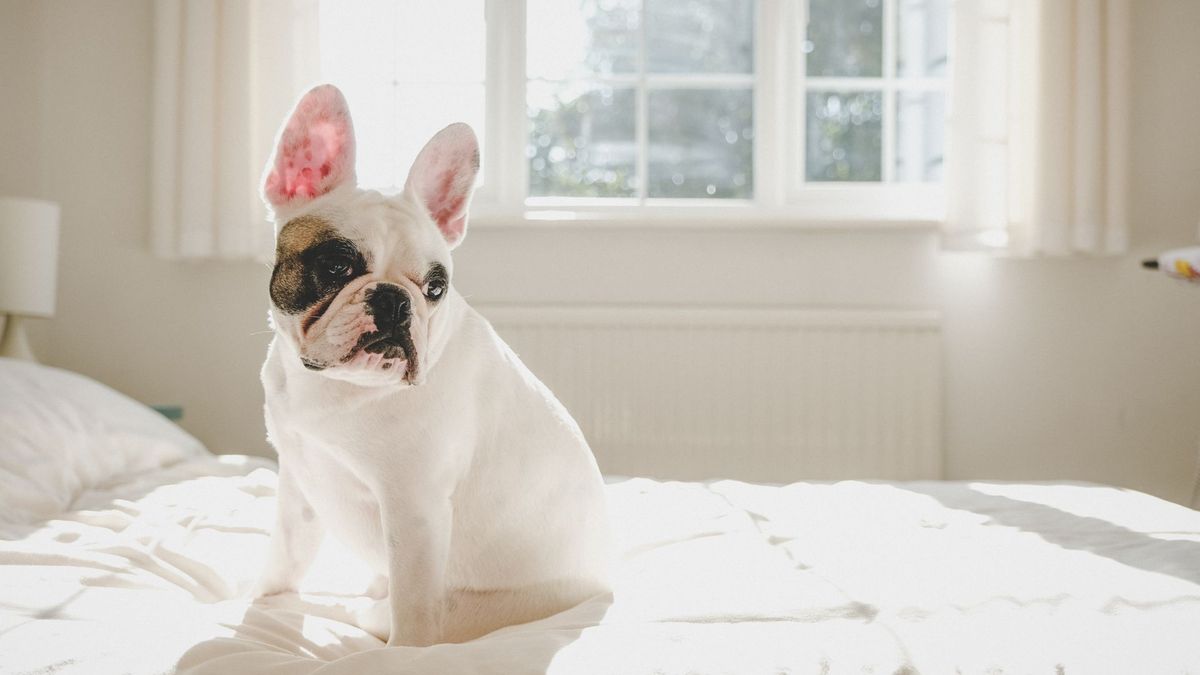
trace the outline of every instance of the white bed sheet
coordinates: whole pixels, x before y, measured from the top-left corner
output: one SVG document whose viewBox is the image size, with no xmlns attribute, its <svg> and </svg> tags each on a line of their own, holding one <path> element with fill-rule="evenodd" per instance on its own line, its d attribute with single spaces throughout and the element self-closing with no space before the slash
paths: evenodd
<svg viewBox="0 0 1200 675">
<path fill-rule="evenodd" d="M 202 457 L 91 489 L 59 518 L 29 526 L 3 526 L 0 536 L 0 672 L 76 673 L 165 672 L 176 666 L 193 673 L 504 673 L 1167 673 L 1200 672 L 1200 513 L 1134 491 L 1084 484 L 911 483 L 809 483 L 772 487 L 725 481 L 708 484 L 623 480 L 607 488 L 620 556 L 614 593 L 536 623 L 511 627 L 464 645 L 389 649 L 353 624 L 352 611 L 367 602 L 356 593 L 367 581 L 360 566 L 334 546 L 327 547 L 302 592 L 250 603 L 244 596 L 260 565 L 273 512 L 275 476 L 270 463 L 258 459 Z"/>
</svg>

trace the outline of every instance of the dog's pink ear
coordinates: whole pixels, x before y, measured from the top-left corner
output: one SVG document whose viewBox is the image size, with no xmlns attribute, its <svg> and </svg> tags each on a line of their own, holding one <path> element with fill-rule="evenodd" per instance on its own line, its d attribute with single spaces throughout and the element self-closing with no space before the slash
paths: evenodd
<svg viewBox="0 0 1200 675">
<path fill-rule="evenodd" d="M 451 248 L 457 246 L 465 236 L 469 203 L 480 164 L 478 140 L 469 125 L 456 122 L 439 131 L 420 151 L 409 173 L 406 186 L 425 207 Z"/>
<path fill-rule="evenodd" d="M 346 101 L 339 89 L 330 84 L 314 87 L 301 98 L 278 135 L 274 156 L 265 171 L 263 189 L 264 199 L 274 207 L 309 200 L 322 195 L 345 183 L 355 181 L 355 142 L 352 123 Z"/>
</svg>

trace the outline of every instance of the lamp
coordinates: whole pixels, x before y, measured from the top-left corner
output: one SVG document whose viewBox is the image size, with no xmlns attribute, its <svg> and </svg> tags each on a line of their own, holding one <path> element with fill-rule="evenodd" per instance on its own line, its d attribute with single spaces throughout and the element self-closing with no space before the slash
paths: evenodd
<svg viewBox="0 0 1200 675">
<path fill-rule="evenodd" d="M 29 346 L 22 323 L 24 317 L 50 318 L 55 311 L 57 255 L 60 207 L 54 203 L 31 199 L 0 197 L 0 313 L 5 315 L 3 335 L 0 339 L 0 356 L 36 360 Z"/>
</svg>

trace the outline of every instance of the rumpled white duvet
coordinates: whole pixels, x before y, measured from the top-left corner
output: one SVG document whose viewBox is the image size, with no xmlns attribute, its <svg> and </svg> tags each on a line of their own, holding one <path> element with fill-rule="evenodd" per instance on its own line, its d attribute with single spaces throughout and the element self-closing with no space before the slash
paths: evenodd
<svg viewBox="0 0 1200 675">
<path fill-rule="evenodd" d="M 137 673 L 179 670 L 198 673 L 605 673 L 1200 673 L 1200 513 L 1137 492 L 1089 484 L 911 483 L 801 483 L 780 487 L 725 481 L 701 484 L 630 479 L 611 482 L 607 491 L 620 554 L 613 593 L 542 621 L 499 630 L 472 643 L 390 649 L 355 625 L 351 613 L 368 602 L 358 592 L 367 584 L 362 569 L 336 546 L 327 546 L 301 593 L 252 601 L 245 596 L 258 571 L 274 511 L 275 475 L 268 460 L 213 456 L 188 447 L 154 467 L 143 467 L 86 486 L 55 514 L 20 509 L 26 492 L 8 490 L 14 467 L 0 465 L 0 522 L 0 671 L 19 673 Z"/>
<path fill-rule="evenodd" d="M 505 629 L 469 644 L 389 649 L 354 625 L 349 611 L 363 605 L 352 587 L 364 580 L 354 563 L 329 549 L 302 594 L 253 602 L 243 597 L 259 566 L 272 517 L 275 475 L 261 459 L 199 457 L 89 491 L 60 516 L 35 525 L 3 528 L 0 549 L 0 662 L 6 672 L 167 672 L 182 655 L 182 669 L 193 672 L 386 673 L 897 673 L 1157 673 L 1200 672 L 1200 514 L 1135 492 L 1090 485 L 800 483 L 780 488 L 729 482 L 706 484 L 626 480 L 609 485 L 609 497 L 622 555 L 613 594 L 537 623 Z"/>
</svg>

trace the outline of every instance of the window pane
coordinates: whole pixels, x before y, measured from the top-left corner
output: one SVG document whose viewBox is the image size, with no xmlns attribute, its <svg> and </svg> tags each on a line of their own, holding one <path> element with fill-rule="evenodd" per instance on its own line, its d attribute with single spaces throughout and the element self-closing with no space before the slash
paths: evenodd
<svg viewBox="0 0 1200 675">
<path fill-rule="evenodd" d="M 404 81 L 461 82 L 481 82 L 485 79 L 486 39 L 484 0 L 439 0 L 431 3 L 400 3 L 399 20 L 395 31 L 396 61 L 400 66 L 399 80 Z"/>
<path fill-rule="evenodd" d="M 527 0 L 527 71 L 530 78 L 556 80 L 601 75 L 634 73 L 638 70 L 640 0 Z"/>
<path fill-rule="evenodd" d="M 649 130 L 648 197 L 688 197 L 749 198 L 753 197 L 753 120 L 752 91 L 748 89 L 724 90 L 679 89 L 648 92 Z"/>
<path fill-rule="evenodd" d="M 469 122 L 483 143 L 485 33 L 483 0 L 445 0 L 433 8 L 385 0 L 355 0 L 348 2 L 323 0 L 319 6 L 321 79 L 334 83 L 345 93 L 354 119 L 358 180 L 363 187 L 390 189 L 402 187 L 416 153 L 435 132 L 455 121 Z M 438 58 L 428 59 L 428 53 L 438 53 Z"/>
<path fill-rule="evenodd" d="M 806 97 L 806 180 L 811 181 L 880 181 L 882 177 L 882 92 L 809 92 Z"/>
<path fill-rule="evenodd" d="M 435 133 L 452 122 L 466 122 L 473 128 L 483 148 L 484 136 L 484 86 L 480 84 L 411 84 L 343 87 L 352 114 L 357 142 L 356 161 L 358 184 L 363 187 L 388 190 L 402 187 L 416 154 Z"/>
<path fill-rule="evenodd" d="M 949 0 L 898 0 L 897 39 L 897 73 L 899 77 L 942 77 L 946 75 L 949 22 Z"/>
<path fill-rule="evenodd" d="M 944 152 L 943 140 L 945 123 L 945 94 L 938 92 L 903 92 L 897 92 L 896 180 L 912 182 L 936 182 L 942 179 Z"/>
<path fill-rule="evenodd" d="M 398 177 L 400 163 L 396 155 L 400 124 L 397 108 L 397 86 L 388 83 L 342 82 L 335 81 L 339 85 L 347 99 L 351 111 L 356 141 L 356 163 L 358 183 L 361 187 L 383 189 L 402 186 L 403 177 Z"/>
<path fill-rule="evenodd" d="M 597 87 L 584 85 L 530 82 L 528 86 L 528 109 L 530 134 L 526 152 L 529 162 L 531 196 L 627 197 L 636 196 L 637 186 L 636 174 L 637 152 L 635 133 L 635 94 L 632 88 Z"/>
<path fill-rule="evenodd" d="M 809 10 L 807 39 L 803 46 L 807 59 L 807 74 L 811 77 L 878 77 L 882 75 L 883 16 L 881 0 L 809 0 Z"/>
<path fill-rule="evenodd" d="M 471 126 L 483 149 L 485 140 L 485 89 L 483 84 L 447 84 L 405 85 L 401 84 L 397 93 L 397 108 L 404 116 L 404 121 L 397 133 L 395 158 L 396 186 L 402 186 L 407 179 L 408 171 L 419 152 L 434 134 L 453 122 L 465 122 Z"/>
<path fill-rule="evenodd" d="M 394 33 L 400 9 L 396 4 L 381 0 L 361 0 L 344 8 L 328 0 L 319 2 L 319 54 L 322 77 L 344 88 L 346 82 L 364 81 L 379 84 L 393 80 L 396 75 L 395 46 Z"/>
<path fill-rule="evenodd" d="M 647 70 L 652 73 L 750 73 L 753 69 L 754 2 L 747 0 L 692 0 L 686 3 L 675 0 L 645 0 L 645 16 L 647 35 Z"/>
</svg>

